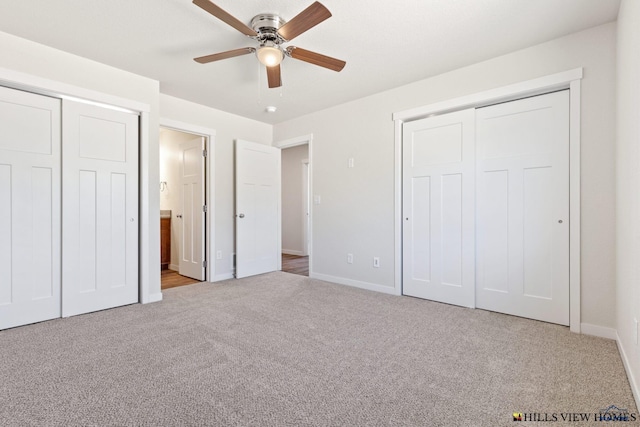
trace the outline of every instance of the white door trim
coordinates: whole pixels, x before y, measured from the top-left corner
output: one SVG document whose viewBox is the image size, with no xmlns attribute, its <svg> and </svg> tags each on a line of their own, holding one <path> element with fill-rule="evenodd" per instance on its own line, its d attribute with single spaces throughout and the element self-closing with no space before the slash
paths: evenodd
<svg viewBox="0 0 640 427">
<path fill-rule="evenodd" d="M 309 167 L 308 174 L 309 183 L 308 188 L 310 201 L 309 212 L 308 243 L 307 243 L 309 250 L 308 254 L 309 258 L 309 277 L 313 277 L 313 205 L 313 138 L 313 134 L 307 134 L 285 140 L 274 142 L 272 145 L 277 148 L 284 149 L 306 144 L 308 144 L 308 161 Z M 281 261 L 280 259 L 279 269 L 282 270 Z"/>
<path fill-rule="evenodd" d="M 402 295 L 402 129 L 403 123 L 423 118 L 433 114 L 439 114 L 469 108 L 473 108 L 564 89 L 570 89 L 570 138 L 569 145 L 570 155 L 569 159 L 570 189 L 570 260 L 569 264 L 570 276 L 570 330 L 577 333 L 581 332 L 580 281 L 581 240 L 580 233 L 580 99 L 581 95 L 580 86 L 583 73 L 582 67 L 571 70 L 461 97 L 399 112 L 393 114 L 394 126 L 394 151 L 395 155 L 394 170 L 395 205 L 394 214 L 395 277 L 393 294 Z"/>
<path fill-rule="evenodd" d="M 79 102 L 92 103 L 96 103 L 104 107 L 115 107 L 133 112 L 150 112 L 150 105 L 136 101 L 103 93 L 89 89 L 68 84 L 0 67 L 0 85 L 63 99 L 70 99 Z"/>
<path fill-rule="evenodd" d="M 215 179 L 215 140 L 216 130 L 188 123 L 160 117 L 159 122 L 160 127 L 161 127 L 205 137 L 205 148 L 207 152 L 207 156 L 205 160 L 206 202 L 207 206 L 205 231 L 207 239 L 206 248 L 206 254 L 207 266 L 205 272 L 205 281 L 213 282 L 215 275 Z"/>
<path fill-rule="evenodd" d="M 290 148 L 301 145 L 307 144 L 311 144 L 313 138 L 313 134 L 309 134 L 296 137 L 281 141 L 273 142 L 272 146 L 282 149 Z"/>
<path fill-rule="evenodd" d="M 301 160 L 302 168 L 302 182 L 303 190 L 302 205 L 303 231 L 303 239 L 302 256 L 309 256 L 309 240 L 310 218 L 309 210 L 311 205 L 310 200 L 309 182 L 310 176 L 310 167 L 309 158 Z"/>
<path fill-rule="evenodd" d="M 141 303 L 149 303 L 163 300 L 158 285 L 158 292 L 152 293 L 151 289 L 151 279 L 159 281 L 159 271 L 160 267 L 159 258 L 150 255 L 157 253 L 156 248 L 151 248 L 150 236 L 155 235 L 159 236 L 159 212 L 155 213 L 157 221 L 151 221 L 152 213 L 149 208 L 151 197 L 151 190 L 149 186 L 150 174 L 149 131 L 151 106 L 145 103 L 104 93 L 81 87 L 25 73 L 0 67 L 0 85 L 63 99 L 72 99 L 79 102 L 96 103 L 103 107 L 129 110 L 140 114 L 139 183 L 140 210 L 139 231 L 140 235 L 139 248 L 139 290 Z M 154 185 L 155 191 L 159 191 L 158 186 Z"/>
</svg>

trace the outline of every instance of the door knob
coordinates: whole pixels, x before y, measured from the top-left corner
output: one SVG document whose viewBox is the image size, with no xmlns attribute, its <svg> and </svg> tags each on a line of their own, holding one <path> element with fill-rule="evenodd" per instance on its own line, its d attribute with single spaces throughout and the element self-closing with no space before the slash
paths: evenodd
<svg viewBox="0 0 640 427">
<path fill-rule="evenodd" d="M 238 216 L 240 217 L 238 218 L 243 218 L 246 216 L 242 213 L 241 212 Z"/>
</svg>

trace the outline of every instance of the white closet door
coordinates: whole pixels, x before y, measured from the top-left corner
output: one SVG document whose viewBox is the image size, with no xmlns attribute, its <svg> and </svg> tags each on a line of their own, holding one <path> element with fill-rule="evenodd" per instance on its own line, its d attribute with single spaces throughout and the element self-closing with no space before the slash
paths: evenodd
<svg viewBox="0 0 640 427">
<path fill-rule="evenodd" d="M 281 150 L 273 147 L 251 142 L 238 140 L 236 144 L 236 277 L 241 278 L 278 270 L 279 266 L 278 262 L 281 256 L 280 231 L 280 204 Z"/>
<path fill-rule="evenodd" d="M 60 100 L 11 89 L 0 87 L 0 329 L 56 318 L 61 316 L 60 301 Z"/>
<path fill-rule="evenodd" d="M 569 92 L 563 91 L 478 109 L 477 118 L 477 307 L 509 314 L 565 325 L 569 323 Z"/>
<path fill-rule="evenodd" d="M 65 100 L 63 104 L 63 249 L 63 316 L 69 316 L 138 302 L 138 115 Z"/>
<path fill-rule="evenodd" d="M 453 304 L 470 307 L 474 306 L 474 138 L 474 110 L 466 110 L 406 123 L 403 127 L 403 294 Z"/>
<path fill-rule="evenodd" d="M 180 163 L 182 216 L 179 220 L 182 227 L 180 249 L 179 274 L 202 281 L 205 279 L 204 257 L 205 253 L 204 225 L 205 213 L 203 207 L 205 203 L 204 180 L 204 159 L 203 155 L 204 145 L 204 137 L 199 137 L 181 145 L 180 149 L 181 155 Z"/>
</svg>

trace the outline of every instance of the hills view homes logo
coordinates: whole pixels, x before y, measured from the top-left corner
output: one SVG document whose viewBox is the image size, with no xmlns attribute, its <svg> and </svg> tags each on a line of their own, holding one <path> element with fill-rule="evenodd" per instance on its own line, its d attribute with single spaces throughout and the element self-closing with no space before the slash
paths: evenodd
<svg viewBox="0 0 640 427">
<path fill-rule="evenodd" d="M 597 412 L 564 412 L 554 413 L 524 412 L 513 412 L 513 421 L 518 421 L 525 422 L 529 421 L 538 422 L 593 422 L 633 422 L 639 419 L 637 413 L 631 413 L 626 409 L 620 408 L 615 405 L 611 405 L 606 408 L 602 409 Z"/>
</svg>

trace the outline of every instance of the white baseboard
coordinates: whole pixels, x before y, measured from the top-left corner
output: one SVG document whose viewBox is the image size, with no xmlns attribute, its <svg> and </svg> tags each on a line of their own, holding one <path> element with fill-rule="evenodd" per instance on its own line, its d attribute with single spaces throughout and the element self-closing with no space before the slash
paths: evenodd
<svg viewBox="0 0 640 427">
<path fill-rule="evenodd" d="M 304 252 L 302 251 L 287 249 L 283 249 L 280 251 L 284 254 L 300 256 L 304 256 Z"/>
<path fill-rule="evenodd" d="M 631 371 L 629 361 L 623 346 L 619 337 L 616 332 L 616 340 L 619 352 L 626 372 L 627 376 L 637 407 L 640 408 L 640 391 L 637 383 Z"/>
<path fill-rule="evenodd" d="M 162 301 L 163 297 L 162 293 L 161 292 L 157 292 L 159 293 L 150 294 L 147 301 L 145 302 L 144 303 L 144 304 L 157 302 Z"/>
<path fill-rule="evenodd" d="M 581 326 L 581 333 L 588 335 L 615 340 L 617 339 L 617 331 L 614 329 L 585 323 L 581 323 L 580 328 Z"/>
<path fill-rule="evenodd" d="M 311 272 L 310 273 L 311 278 L 325 281 L 333 283 L 345 285 L 359 288 L 383 293 L 395 295 L 397 294 L 394 288 L 366 282 L 333 276 Z"/>
<path fill-rule="evenodd" d="M 217 275 L 213 278 L 212 282 L 216 282 L 226 280 L 232 279 L 235 277 L 234 273 L 230 272 L 232 273 L 226 273 Z"/>
<path fill-rule="evenodd" d="M 179 265 L 169 264 L 168 267 L 168 269 L 174 271 L 179 272 Z"/>
</svg>

